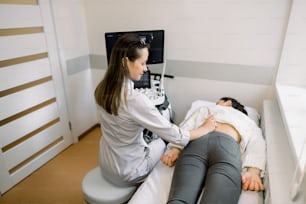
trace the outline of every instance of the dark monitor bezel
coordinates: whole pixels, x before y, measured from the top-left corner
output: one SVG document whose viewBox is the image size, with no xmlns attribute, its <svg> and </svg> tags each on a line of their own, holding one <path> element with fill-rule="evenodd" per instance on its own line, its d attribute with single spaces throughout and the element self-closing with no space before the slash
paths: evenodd
<svg viewBox="0 0 306 204">
<path fill-rule="evenodd" d="M 165 31 L 163 30 L 143 30 L 139 31 L 130 31 L 110 32 L 106 32 L 105 35 L 106 55 L 108 65 L 109 63 L 112 48 L 114 45 L 117 39 L 122 35 L 126 33 L 136 33 L 140 35 L 141 36 L 147 35 L 151 35 L 151 34 L 159 41 L 154 41 L 148 42 L 146 42 L 150 44 L 149 53 L 147 64 L 160 64 L 164 63 L 164 47 Z"/>
</svg>

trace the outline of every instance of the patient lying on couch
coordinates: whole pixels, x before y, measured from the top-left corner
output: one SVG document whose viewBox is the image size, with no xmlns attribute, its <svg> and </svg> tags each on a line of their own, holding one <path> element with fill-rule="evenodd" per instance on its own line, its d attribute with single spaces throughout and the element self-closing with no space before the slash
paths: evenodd
<svg viewBox="0 0 306 204">
<path fill-rule="evenodd" d="M 265 154 L 265 143 L 260 129 L 253 120 L 248 117 L 243 105 L 233 98 L 225 97 L 220 99 L 215 107 L 201 107 L 195 111 L 181 123 L 181 127 L 188 130 L 194 129 L 205 121 L 212 126 L 212 131 L 203 137 L 196 140 L 192 141 L 183 149 L 180 155 L 181 149 L 173 146 L 161 159 L 166 165 L 171 166 L 175 165 L 168 201 L 169 204 L 176 203 L 197 203 L 200 197 L 200 203 L 216 203 L 237 204 L 241 193 L 241 189 L 245 191 L 262 191 L 264 188 L 261 179 L 262 174 L 264 173 L 266 157 Z"/>
<path fill-rule="evenodd" d="M 169 193 L 175 167 L 174 166 L 170 167 L 166 165 L 161 161 L 160 161 L 147 178 L 144 183 L 141 184 L 128 203 L 131 204 L 143 204 L 144 200 L 148 204 L 163 204 L 167 203 Z M 243 107 L 247 111 L 248 115 L 254 122 L 247 120 L 251 127 L 258 132 L 258 137 L 254 137 L 249 142 L 244 144 L 245 148 L 241 152 L 241 159 L 242 161 L 241 172 L 244 176 L 253 175 L 253 172 L 247 172 L 247 170 L 260 169 L 261 179 L 264 174 L 265 164 L 266 158 L 265 143 L 262 137 L 261 131 L 258 126 L 260 117 L 257 110 L 248 106 Z M 238 204 L 263 204 L 263 191 L 247 190 L 252 188 L 247 182 L 241 187 L 245 190 L 242 190 L 239 199 Z M 205 100 L 197 100 L 192 102 L 191 106 L 186 115 L 184 121 L 180 124 L 182 126 L 197 115 L 200 109 L 206 109 L 213 113 L 212 109 L 216 106 L 216 103 Z M 173 165 L 176 159 L 173 154 L 168 152 L 179 151 L 169 145 L 164 158 L 163 159 L 167 158 L 170 166 Z M 256 158 L 256 154 L 260 165 L 256 166 L 251 164 L 252 158 Z M 215 121 L 219 123 L 217 116 L 215 114 Z M 244 181 L 251 181 L 248 179 L 240 178 Z M 240 144 L 244 143 L 244 140 L 241 138 Z M 239 132 L 240 138 L 242 133 Z M 199 202 L 201 198 L 199 198 L 198 204 Z"/>
</svg>

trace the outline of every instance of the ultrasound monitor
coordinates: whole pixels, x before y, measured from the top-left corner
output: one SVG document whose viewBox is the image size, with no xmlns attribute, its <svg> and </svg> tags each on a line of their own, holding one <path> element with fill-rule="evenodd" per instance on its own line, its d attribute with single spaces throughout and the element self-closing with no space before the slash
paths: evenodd
<svg viewBox="0 0 306 204">
<path fill-rule="evenodd" d="M 156 64 L 163 63 L 164 61 L 164 30 L 148 30 L 144 31 L 134 31 L 114 32 L 109 32 L 105 33 L 106 52 L 107 58 L 107 62 L 109 63 L 111 52 L 114 45 L 120 36 L 126 33 L 138 33 L 141 38 L 144 41 L 148 44 L 150 44 L 149 53 L 147 64 Z"/>
<path fill-rule="evenodd" d="M 164 63 L 164 30 L 147 30 L 145 31 L 136 31 L 114 32 L 109 32 L 105 33 L 106 52 L 108 65 L 109 64 L 111 52 L 114 45 L 120 36 L 126 33 L 137 33 L 144 42 L 150 45 L 149 48 L 149 54 L 147 62 L 148 65 L 153 64 L 160 64 Z M 134 88 L 151 88 L 151 77 L 150 70 L 147 70 L 139 81 L 134 81 Z"/>
</svg>

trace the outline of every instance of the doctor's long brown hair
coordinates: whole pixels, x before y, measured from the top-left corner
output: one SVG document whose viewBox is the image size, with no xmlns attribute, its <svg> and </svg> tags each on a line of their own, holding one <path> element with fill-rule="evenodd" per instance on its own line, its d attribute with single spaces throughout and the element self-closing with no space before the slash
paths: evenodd
<svg viewBox="0 0 306 204">
<path fill-rule="evenodd" d="M 134 33 L 129 33 L 121 36 L 116 42 L 112 50 L 111 54 L 108 68 L 103 79 L 96 88 L 94 93 L 97 104 L 101 106 L 104 110 L 111 114 L 118 115 L 118 109 L 120 105 L 120 101 L 122 86 L 125 80 L 129 73 L 128 67 L 123 62 L 126 57 L 133 62 L 140 57 L 139 49 L 149 48 L 149 45 L 145 43 L 141 40 L 140 36 Z"/>
</svg>

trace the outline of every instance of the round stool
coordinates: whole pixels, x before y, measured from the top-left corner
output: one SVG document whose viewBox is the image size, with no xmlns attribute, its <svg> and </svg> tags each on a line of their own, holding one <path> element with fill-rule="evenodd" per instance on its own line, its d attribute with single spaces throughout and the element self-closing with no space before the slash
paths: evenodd
<svg viewBox="0 0 306 204">
<path fill-rule="evenodd" d="M 86 201 L 90 204 L 121 204 L 127 202 L 136 190 L 136 186 L 126 187 L 119 187 L 111 183 L 104 179 L 101 173 L 100 167 L 96 167 L 87 173 L 83 179 L 82 184 L 82 190 Z"/>
</svg>

